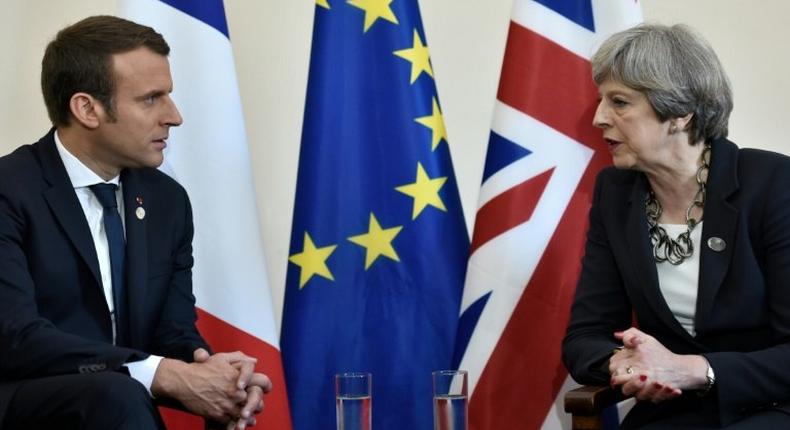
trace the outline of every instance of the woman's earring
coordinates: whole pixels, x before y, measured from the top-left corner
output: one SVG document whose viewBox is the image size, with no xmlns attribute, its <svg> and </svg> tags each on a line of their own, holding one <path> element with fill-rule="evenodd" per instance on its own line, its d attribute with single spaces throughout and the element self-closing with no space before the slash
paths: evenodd
<svg viewBox="0 0 790 430">
<path fill-rule="evenodd" d="M 676 124 L 674 123 L 672 123 L 669 129 L 669 134 L 672 135 L 676 134 L 678 130 L 678 128 Z"/>
</svg>

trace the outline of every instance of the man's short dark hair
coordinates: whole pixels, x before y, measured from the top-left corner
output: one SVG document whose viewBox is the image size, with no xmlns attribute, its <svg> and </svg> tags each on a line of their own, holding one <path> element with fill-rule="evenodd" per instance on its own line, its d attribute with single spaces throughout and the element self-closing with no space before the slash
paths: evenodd
<svg viewBox="0 0 790 430">
<path fill-rule="evenodd" d="M 162 36 L 150 27 L 117 17 L 103 15 L 86 18 L 61 30 L 47 46 L 42 62 L 41 85 L 44 99 L 50 119 L 55 126 L 64 126 L 70 124 L 70 99 L 76 92 L 84 92 L 94 97 L 106 108 L 110 117 L 114 118 L 113 98 L 115 93 L 115 77 L 113 72 L 112 55 L 128 52 L 141 47 L 145 47 L 158 54 L 165 56 L 169 54 L 170 48 Z"/>
</svg>

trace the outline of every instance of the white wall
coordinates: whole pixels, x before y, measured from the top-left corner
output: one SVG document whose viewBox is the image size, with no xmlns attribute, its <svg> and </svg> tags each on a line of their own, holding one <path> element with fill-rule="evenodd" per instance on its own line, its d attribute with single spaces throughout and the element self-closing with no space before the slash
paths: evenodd
<svg viewBox="0 0 790 430">
<path fill-rule="evenodd" d="M 304 99 L 305 95 L 314 6 L 313 0 L 225 0 L 252 156 L 269 277 L 279 322 L 285 279 Z M 790 64 L 790 2 L 779 0 L 748 1 L 744 0 L 641 0 L 646 20 L 667 23 L 686 22 L 700 31 L 713 44 L 733 82 L 736 105 L 731 120 L 731 138 L 742 146 L 763 148 L 790 154 L 790 144 L 781 131 L 785 121 L 790 121 L 790 81 L 787 77 Z M 511 0 L 421 0 L 421 8 L 465 213 L 471 232 L 491 116 L 510 14 Z M 104 0 L 71 0 L 67 2 L 40 0 L 4 0 L 0 31 L 0 155 L 39 138 L 49 126 L 38 86 L 40 59 L 45 45 L 58 29 L 87 15 L 116 12 L 116 2 Z"/>
</svg>

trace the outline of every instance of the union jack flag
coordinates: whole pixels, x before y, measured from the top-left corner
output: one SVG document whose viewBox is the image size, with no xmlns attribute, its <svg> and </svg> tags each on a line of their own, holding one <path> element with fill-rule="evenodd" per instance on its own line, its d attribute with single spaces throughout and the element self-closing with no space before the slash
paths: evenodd
<svg viewBox="0 0 790 430">
<path fill-rule="evenodd" d="M 568 427 L 558 400 L 572 384 L 561 362 L 561 345 L 580 268 L 594 179 L 599 170 L 612 162 L 600 134 L 591 124 L 598 97 L 591 75 L 590 56 L 605 37 L 641 21 L 640 5 L 632 0 L 515 0 L 496 102 L 467 271 L 456 355 L 459 367 L 469 371 L 471 398 L 469 416 L 470 429 L 482 430 L 509 428 L 535 429 Z"/>
</svg>

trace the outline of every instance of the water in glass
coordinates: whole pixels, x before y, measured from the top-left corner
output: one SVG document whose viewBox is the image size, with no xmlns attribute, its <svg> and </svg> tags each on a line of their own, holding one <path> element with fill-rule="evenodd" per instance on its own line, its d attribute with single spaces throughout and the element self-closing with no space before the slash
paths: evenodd
<svg viewBox="0 0 790 430">
<path fill-rule="evenodd" d="M 337 396 L 336 402 L 337 430 L 371 430 L 372 426 L 371 400 L 371 396 Z"/>
<path fill-rule="evenodd" d="M 467 397 L 463 395 L 440 395 L 434 397 L 434 430 L 467 430 Z"/>
</svg>

